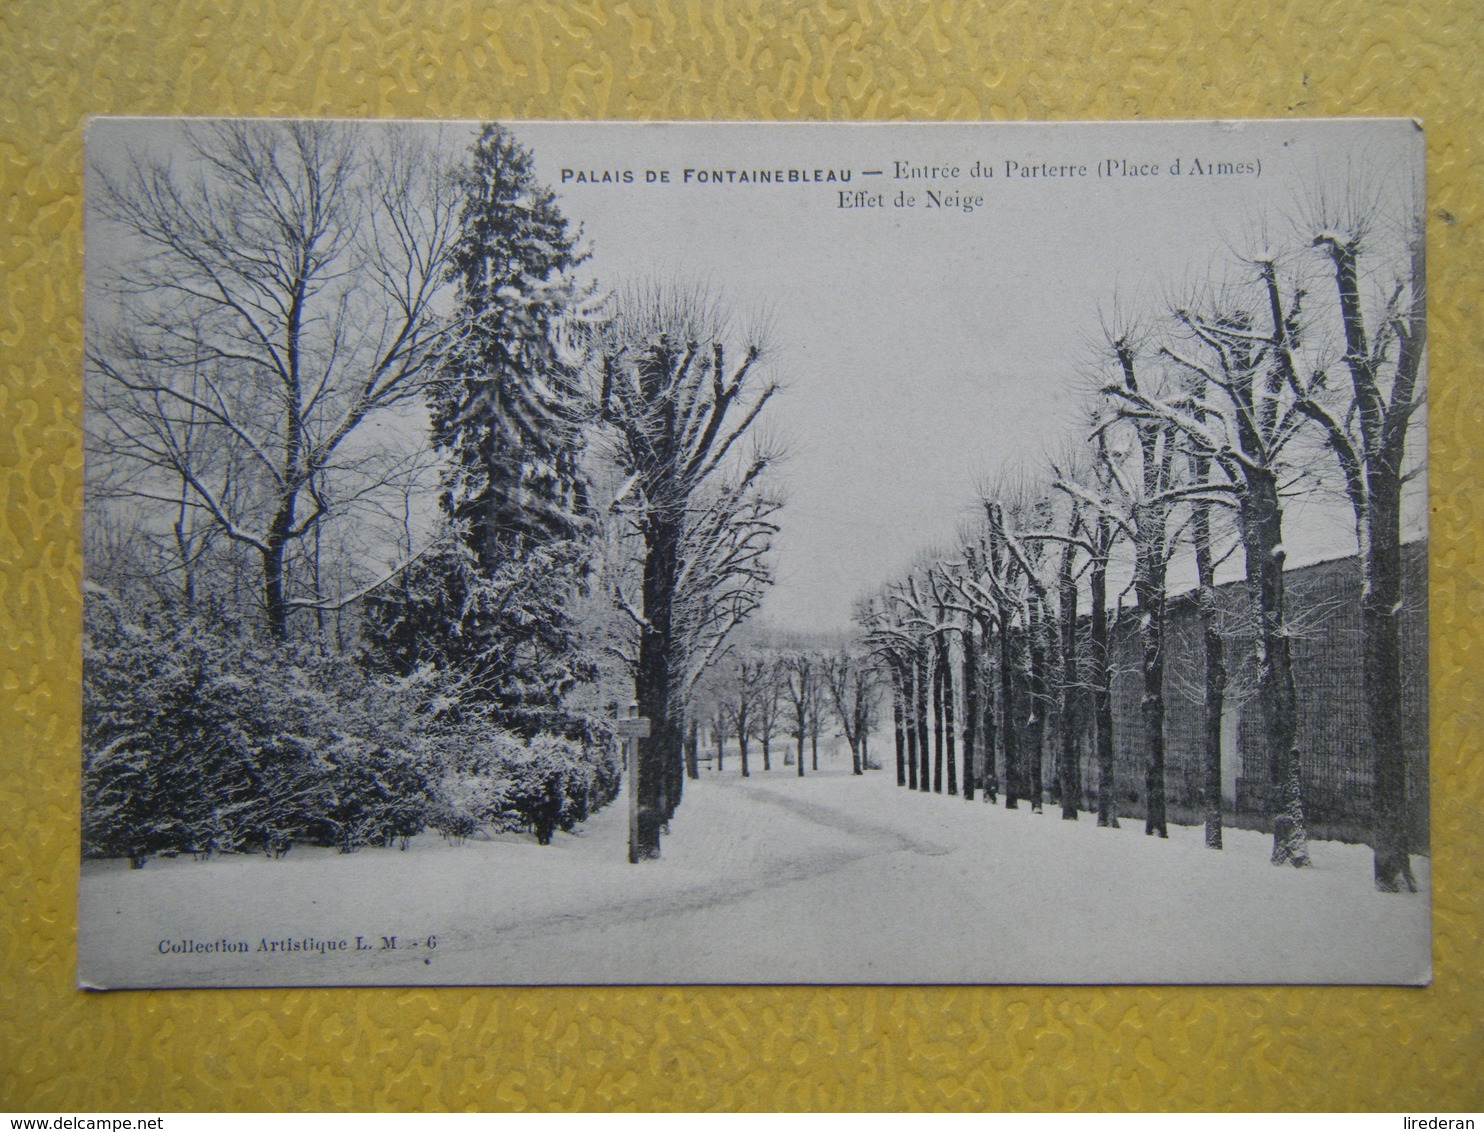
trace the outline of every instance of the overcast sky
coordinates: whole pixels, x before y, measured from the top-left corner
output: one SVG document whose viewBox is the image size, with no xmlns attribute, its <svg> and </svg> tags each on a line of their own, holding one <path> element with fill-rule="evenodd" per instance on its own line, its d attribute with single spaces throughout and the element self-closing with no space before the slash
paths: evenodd
<svg viewBox="0 0 1484 1132">
<path fill-rule="evenodd" d="M 1233 268 L 1233 248 L 1292 236 L 1283 221 L 1312 184 L 1367 183 L 1401 195 L 1421 173 L 1422 134 L 1407 120 L 1315 122 L 1058 125 L 527 123 L 510 127 L 534 153 L 539 178 L 556 190 L 565 215 L 582 225 L 593 254 L 587 268 L 605 289 L 656 276 L 706 283 L 726 294 L 745 323 L 750 312 L 766 311 L 773 321 L 771 373 L 784 384 L 765 424 L 791 452 L 779 475 L 787 498 L 765 617 L 790 629 L 832 631 L 847 626 L 854 599 L 892 579 L 932 545 L 947 546 L 975 508 L 977 487 L 1000 468 L 1038 467 L 1048 449 L 1076 431 L 1101 343 L 1100 319 L 1115 310 L 1157 315 L 1170 296 Z M 179 122 L 114 119 L 89 126 L 90 204 L 97 201 L 96 170 L 121 167 L 129 149 L 179 154 Z M 1310 501 L 1291 505 L 1284 533 L 1294 562 L 1354 551 L 1348 508 Z M 89 275 L 128 250 L 108 244 L 108 228 L 89 222 Z M 466 122 L 445 127 L 447 144 L 461 148 L 478 127 Z M 1414 532 L 1426 521 L 1422 481 L 1412 490 Z M 915 208 L 895 207 L 899 193 L 915 197 Z"/>
<path fill-rule="evenodd" d="M 723 289 L 741 311 L 765 305 L 775 317 L 774 373 L 786 385 L 770 421 L 792 453 L 781 473 L 788 499 L 777 549 L 777 583 L 765 607 L 769 621 L 792 628 L 829 630 L 847 624 L 853 599 L 890 579 L 933 543 L 946 544 L 974 506 L 977 486 L 998 467 L 1035 466 L 1059 437 L 1075 430 L 1088 367 L 1096 360 L 1101 316 L 1115 308 L 1155 312 L 1184 283 L 1227 271 L 1232 246 L 1261 238 L 1264 216 L 1275 243 L 1307 184 L 1358 177 L 1405 185 L 1421 166 L 1421 136 L 1409 122 L 1251 124 L 973 125 L 532 124 L 516 127 L 569 217 L 582 223 L 594 251 L 590 268 L 605 286 L 653 274 L 703 280 Z M 1346 509 L 1310 504 L 1292 514 L 1285 534 L 1294 560 L 1354 550 Z M 741 182 L 736 174 L 779 170 L 785 183 Z M 1196 163 L 1243 168 L 1233 173 L 1193 172 Z M 917 198 L 916 208 L 893 207 L 899 191 Z M 958 176 L 897 176 L 936 167 Z M 850 175 L 850 181 L 813 181 L 816 172 Z M 789 169 L 811 180 L 790 183 Z M 931 207 L 929 189 L 946 205 Z"/>
</svg>

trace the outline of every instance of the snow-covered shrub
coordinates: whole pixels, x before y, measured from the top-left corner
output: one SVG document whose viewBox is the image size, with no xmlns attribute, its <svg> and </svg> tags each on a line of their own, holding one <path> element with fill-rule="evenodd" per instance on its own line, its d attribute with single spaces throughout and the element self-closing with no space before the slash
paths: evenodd
<svg viewBox="0 0 1484 1132">
<path fill-rule="evenodd" d="M 530 829 L 546 844 L 557 829 L 569 830 L 617 792 L 617 770 L 603 726 L 573 727 L 579 737 L 516 734 L 498 727 L 484 713 L 459 710 L 460 681 L 427 665 L 405 675 L 377 673 L 306 643 L 276 644 L 256 638 L 240 627 L 143 602 L 132 604 L 91 588 L 85 602 L 83 761 L 83 850 L 88 857 L 125 856 L 138 867 L 152 854 L 261 851 L 280 856 L 299 840 L 347 850 L 404 841 L 429 825 L 456 842 L 480 830 Z"/>
<path fill-rule="evenodd" d="M 404 849 L 408 839 L 425 828 L 429 808 L 428 783 L 410 753 L 367 743 L 358 736 L 345 738 L 327 754 L 328 806 L 315 824 L 323 829 L 320 840 L 332 840 L 345 853 L 366 845 L 388 846 L 400 840 Z"/>
<path fill-rule="evenodd" d="M 464 725 L 437 739 L 439 772 L 430 775 L 429 825 L 456 843 L 482 829 L 492 832 L 531 830 L 540 844 L 549 844 L 556 830 L 569 831 L 617 794 L 617 768 L 608 748 L 554 735 L 540 735 L 530 738 Z"/>
<path fill-rule="evenodd" d="M 539 844 L 549 844 L 556 830 L 568 831 L 587 816 L 584 788 L 580 807 L 574 805 L 573 777 L 581 778 L 580 764 L 565 741 L 536 739 L 522 756 L 512 760 L 508 767 L 511 782 L 506 802 L 514 815 L 534 833 Z"/>
<path fill-rule="evenodd" d="M 295 836 L 298 824 L 290 812 L 311 803 L 316 771 L 289 704 L 279 704 L 272 673 L 244 636 L 166 610 L 130 607 L 94 590 L 85 600 L 83 748 L 83 837 L 86 856 L 128 856 L 137 868 L 151 852 L 178 851 L 208 854 L 267 842 L 269 829 Z"/>
<path fill-rule="evenodd" d="M 85 856 L 126 856 L 138 867 L 152 853 L 173 851 L 200 854 L 262 850 L 281 855 L 296 839 L 332 843 L 347 848 L 410 836 L 422 828 L 426 799 L 418 752 L 409 739 L 414 698 L 396 682 L 378 682 L 306 645 L 275 645 L 255 639 L 235 626 L 146 605 L 132 607 L 94 589 L 85 600 L 83 748 L 83 845 Z"/>
</svg>

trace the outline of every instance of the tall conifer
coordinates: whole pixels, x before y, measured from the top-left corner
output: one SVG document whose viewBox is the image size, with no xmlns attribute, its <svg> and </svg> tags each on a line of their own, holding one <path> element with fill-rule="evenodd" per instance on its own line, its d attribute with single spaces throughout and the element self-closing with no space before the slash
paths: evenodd
<svg viewBox="0 0 1484 1132">
<path fill-rule="evenodd" d="M 450 273 L 456 284 L 457 339 L 430 405 L 435 445 L 451 456 L 442 499 L 451 517 L 467 523 L 467 538 L 483 569 L 490 570 L 523 547 L 571 538 L 584 528 L 588 499 L 579 461 L 582 438 L 576 363 L 564 359 L 554 340 L 558 331 L 585 314 L 592 289 L 578 286 L 571 274 L 586 256 L 579 248 L 580 233 L 563 217 L 551 189 L 537 182 L 532 155 L 502 125 L 490 124 L 473 146 Z"/>
</svg>

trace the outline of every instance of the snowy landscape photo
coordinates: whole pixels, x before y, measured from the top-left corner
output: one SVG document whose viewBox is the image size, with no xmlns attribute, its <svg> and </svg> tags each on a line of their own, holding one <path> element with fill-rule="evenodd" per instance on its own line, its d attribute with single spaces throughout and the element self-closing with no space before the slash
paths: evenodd
<svg viewBox="0 0 1484 1132">
<path fill-rule="evenodd" d="M 763 124 L 94 119 L 87 132 L 83 719 L 78 981 L 87 988 L 457 984 L 1427 983 L 1431 977 L 1423 134 L 1412 120 L 1059 124 Z"/>
</svg>

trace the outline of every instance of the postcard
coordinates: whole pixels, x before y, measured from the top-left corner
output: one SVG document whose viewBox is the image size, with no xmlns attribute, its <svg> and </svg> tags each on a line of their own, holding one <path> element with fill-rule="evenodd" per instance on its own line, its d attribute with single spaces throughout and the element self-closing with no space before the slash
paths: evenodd
<svg viewBox="0 0 1484 1132">
<path fill-rule="evenodd" d="M 964 124 L 473 122 L 100 118 L 87 129 L 83 719 L 78 979 L 83 988 L 382 985 L 1212 983 L 1424 984 L 1431 973 L 1427 662 L 1426 356 L 1423 134 L 1414 120 Z"/>
</svg>

